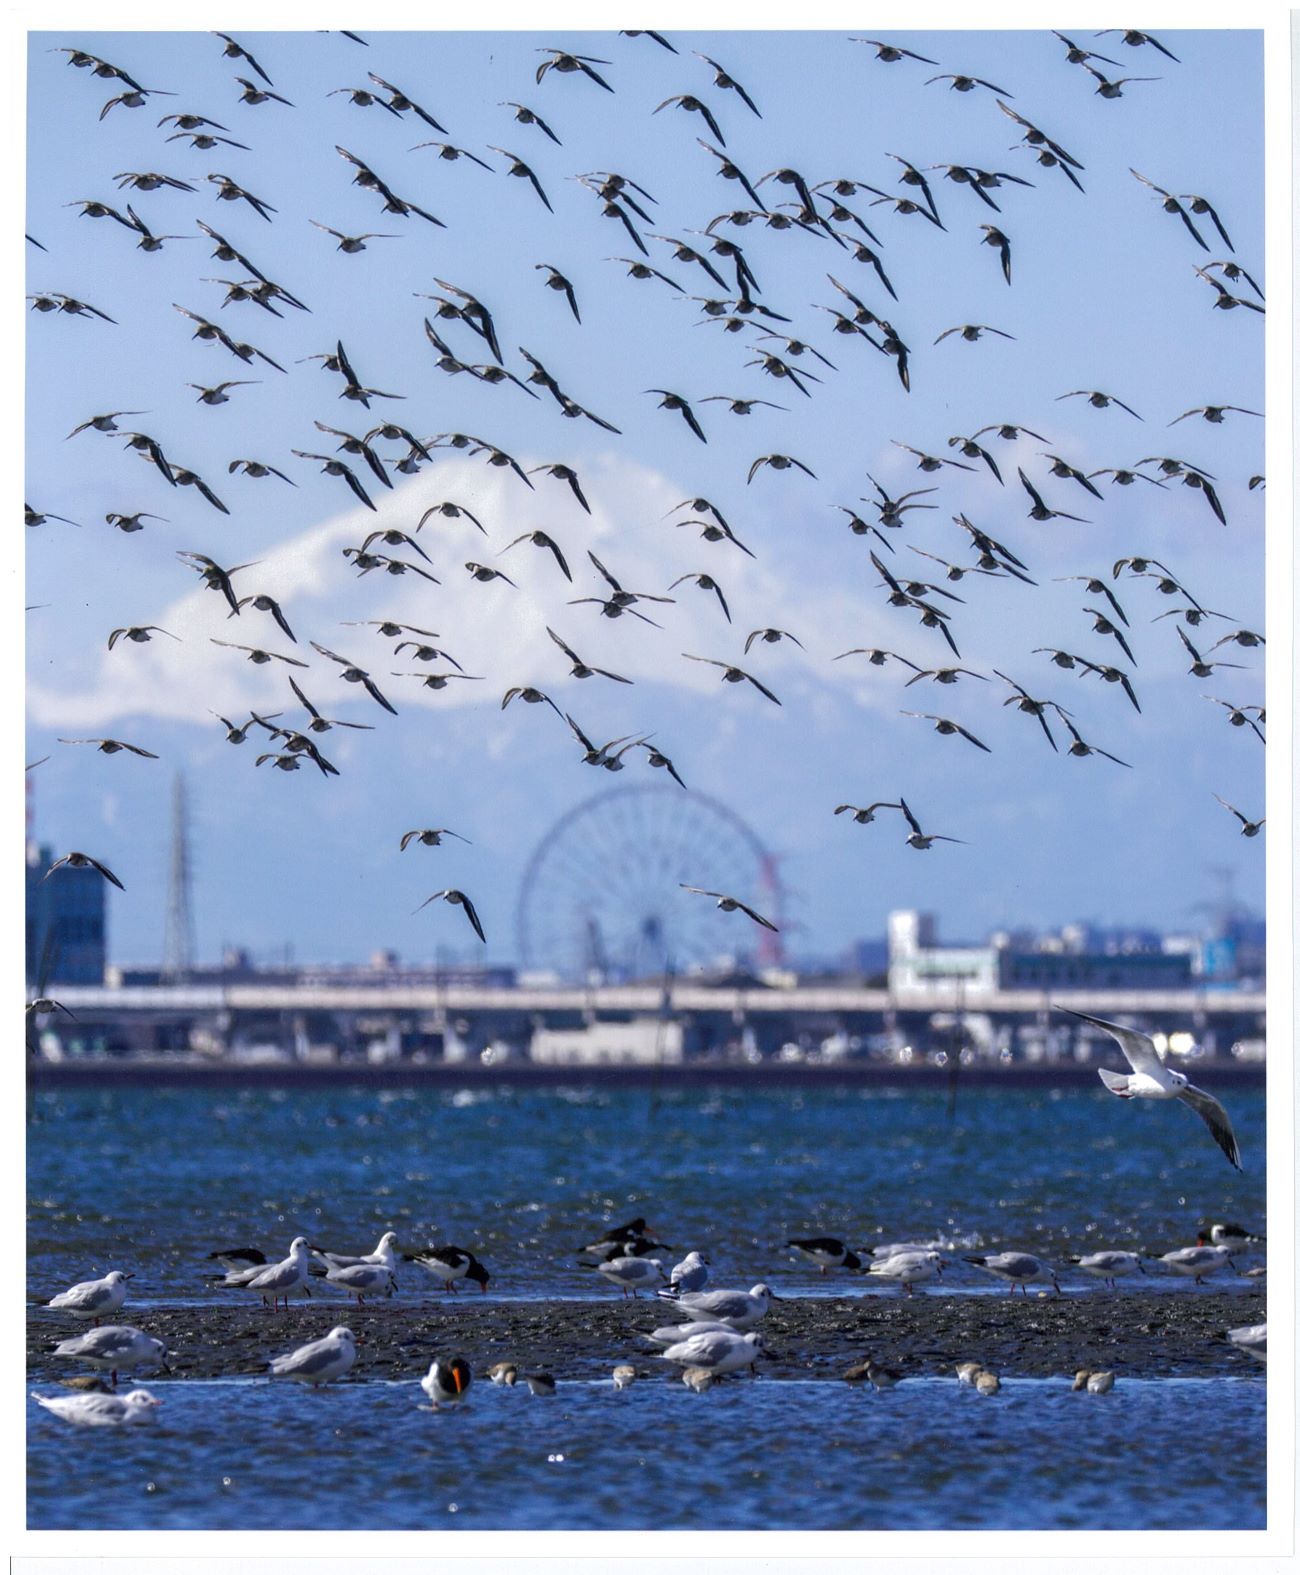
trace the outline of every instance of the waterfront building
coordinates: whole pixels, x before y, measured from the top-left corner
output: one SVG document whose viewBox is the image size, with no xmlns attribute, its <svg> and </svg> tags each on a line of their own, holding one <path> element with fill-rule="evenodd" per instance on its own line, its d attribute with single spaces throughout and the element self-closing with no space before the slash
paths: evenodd
<svg viewBox="0 0 1300 1575">
<path fill-rule="evenodd" d="M 41 993 L 60 985 L 98 985 L 104 982 L 106 950 L 106 882 L 94 869 L 64 866 L 49 874 L 55 856 L 49 847 L 29 842 L 26 849 L 26 979 L 28 987 Z"/>
</svg>

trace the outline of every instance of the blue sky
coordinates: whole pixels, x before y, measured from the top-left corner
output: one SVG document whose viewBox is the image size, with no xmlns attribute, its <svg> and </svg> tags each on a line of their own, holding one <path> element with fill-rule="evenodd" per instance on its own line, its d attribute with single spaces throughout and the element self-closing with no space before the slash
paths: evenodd
<svg viewBox="0 0 1300 1575">
<path fill-rule="evenodd" d="M 510 960 L 518 883 L 539 838 L 597 790 L 657 783 L 640 750 L 617 777 L 591 771 L 550 708 L 499 703 L 513 685 L 536 684 L 597 740 L 647 732 L 691 786 L 739 814 L 781 862 L 791 949 L 828 954 L 881 930 L 886 912 L 915 905 L 940 914 L 945 934 L 1073 919 L 1188 925 L 1214 865 L 1234 871 L 1239 897 L 1261 906 L 1263 847 L 1241 836 L 1213 794 L 1262 814 L 1263 749 L 1201 695 L 1264 701 L 1260 652 L 1221 648 L 1242 670 L 1190 677 L 1163 597 L 1150 580 L 1109 580 L 1113 562 L 1135 552 L 1158 558 L 1203 605 L 1231 615 L 1189 630 L 1200 649 L 1234 628 L 1262 629 L 1263 422 L 1235 415 L 1168 426 L 1203 403 L 1262 408 L 1263 318 L 1215 309 L 1193 265 L 1230 254 L 1205 222 L 1205 253 L 1129 169 L 1176 193 L 1204 193 L 1266 290 L 1262 272 L 1261 40 L 1257 33 L 1161 33 L 1180 63 L 1111 38 L 1091 41 L 1138 77 L 1115 102 L 1047 32 L 888 34 L 940 66 L 888 65 L 841 33 L 671 34 L 680 54 L 612 34 L 238 34 L 295 107 L 235 102 L 246 67 L 207 34 L 33 35 L 30 55 L 29 288 L 61 290 L 91 302 L 118 321 L 31 313 L 29 320 L 27 498 L 82 528 L 51 522 L 27 533 L 29 758 L 53 757 L 33 773 L 37 834 L 61 851 L 76 846 L 105 859 L 128 890 L 111 898 L 112 951 L 121 962 L 156 959 L 161 944 L 172 772 L 185 770 L 193 804 L 198 942 L 360 958 L 381 945 L 418 958 L 483 952 L 455 912 L 440 903 L 411 916 L 431 891 L 457 885 L 473 895 L 494 961 Z M 693 92 L 707 103 L 751 181 L 777 166 L 908 194 L 889 155 L 1006 171 L 1035 182 L 994 191 L 1001 217 L 940 173 L 930 172 L 944 228 L 845 198 L 877 235 L 897 296 L 830 239 L 755 225 L 718 232 L 738 241 L 758 277 L 759 299 L 834 363 L 808 397 L 748 366 L 758 335 L 700 323 L 697 307 L 658 281 L 634 282 L 610 256 L 633 256 L 632 241 L 572 176 L 592 169 L 623 171 L 659 200 L 645 225 L 649 262 L 698 295 L 722 294 L 649 234 L 690 235 L 721 212 L 750 205 L 697 143 L 699 117 L 659 102 Z M 441 430 L 487 437 L 527 466 L 562 461 L 578 471 L 593 514 L 541 475 L 530 492 L 513 476 L 451 450 L 378 496 L 378 516 L 297 449 L 336 446 L 314 420 L 357 433 L 391 416 L 424 439 Z M 931 668 L 950 659 L 938 633 L 886 603 L 868 554 L 929 580 L 938 567 L 909 548 L 972 560 L 952 516 L 961 512 L 1013 550 L 1038 584 L 966 577 L 946 604 L 963 665 L 989 677 L 903 688 L 909 670 L 835 655 L 853 646 L 882 646 Z M 519 389 L 441 373 L 420 326 L 439 277 L 472 291 L 492 309 L 509 371 L 524 345 L 556 375 L 565 391 L 622 430 L 570 419 Z M 342 775 L 254 769 L 255 744 L 234 748 L 209 711 L 286 710 L 301 724 L 284 670 L 209 643 L 262 643 L 311 663 L 295 677 L 326 715 L 375 725 L 322 741 Z M 1130 669 L 1093 625 L 1085 586 L 1056 576 L 1104 573 L 1129 616 L 1140 716 L 1117 687 L 1059 670 L 1033 647 L 1059 647 Z M 418 537 L 441 585 L 372 573 L 359 581 L 341 554 L 377 524 L 412 530 L 424 508 L 460 500 L 485 523 L 436 519 Z M 1044 448 L 1086 471 L 1174 454 L 1213 473 L 1229 526 L 1219 526 L 1202 495 L 1182 485 L 1103 487 L 1103 502 L 1049 473 Z M 436 631 L 466 672 L 484 676 L 434 693 L 390 674 L 419 666 L 343 620 L 390 618 Z M 735 622 L 689 582 L 653 615 L 663 629 L 566 605 L 600 589 L 589 548 L 633 589 L 663 593 L 680 574 L 707 571 L 723 586 Z M 110 409 L 148 412 L 124 421 L 201 474 L 231 510 L 218 515 L 192 489 L 172 489 L 117 440 L 94 432 L 64 440 L 76 424 Z M 443 161 L 415 144 L 440 135 L 410 115 L 327 96 L 376 72 L 412 96 L 494 167 Z M 211 256 L 197 218 L 223 234 L 312 312 L 276 319 L 204 280 L 244 276 Z M 830 272 L 893 324 L 911 348 L 912 392 L 866 341 L 832 332 Z M 1084 164 L 1081 193 L 1019 148 L 1017 128 L 986 91 L 924 84 L 937 71 L 968 72 L 1006 87 L 1012 105 Z M 228 619 L 175 553 L 201 551 L 223 564 L 255 563 L 235 581 L 282 601 L 299 647 L 265 613 Z M 1134 769 L 1052 753 L 1033 719 L 1003 705 L 1006 672 Z M 1007 486 L 981 465 L 924 476 L 896 442 L 950 456 L 947 439 L 996 421 L 1022 423 L 1050 440 L 987 437 Z M 892 493 L 937 484 L 891 536 L 894 555 L 845 528 L 873 475 Z M 76 45 L 177 96 L 96 119 L 118 86 L 64 63 Z M 344 342 L 363 382 L 407 396 L 368 414 L 337 395 L 340 381 L 301 359 Z M 926 828 L 966 840 L 918 853 L 896 811 L 865 827 L 832 815 L 835 804 L 905 797 Z M 616 894 L 648 850 L 614 842 L 575 848 L 578 874 Z M 128 201 L 155 231 L 194 236 L 147 255 L 110 219 L 91 220 L 63 204 Z M 673 526 L 672 504 L 700 494 L 713 500 L 756 557 Z M 342 144 L 447 227 L 380 213 L 380 200 L 353 184 Z M 289 369 L 241 363 L 193 339 L 174 302 L 218 322 Z M 160 116 L 187 110 L 219 120 L 249 151 L 166 142 Z M 308 640 L 342 652 L 375 672 L 396 718 L 341 681 Z M 600 57 L 609 93 L 577 74 L 533 79 L 542 45 Z M 697 882 L 757 900 L 754 876 L 721 852 Z M 575 680 L 544 633 L 555 627 L 585 659 L 635 681 Z M 473 844 L 397 852 L 400 833 L 418 825 L 454 827 Z M 494 556 L 524 530 L 545 529 L 561 544 L 576 580 L 571 590 L 548 556 L 525 544 Z M 346 257 L 308 221 L 396 235 Z M 704 424 L 707 446 L 643 390 L 663 387 L 686 395 Z M 225 172 L 279 210 L 266 222 L 201 178 Z M 682 652 L 739 662 L 784 702 L 682 659 Z M 117 736 L 158 752 L 158 762 L 53 741 L 58 737 Z M 1033 523 L 1018 464 L 1050 502 L 1089 523 Z M 196 191 L 117 192 L 118 172 L 161 171 Z M 507 176 L 497 144 L 533 165 L 555 212 Z M 982 753 L 899 710 L 952 716 L 990 747 Z M 181 637 L 104 648 L 111 629 L 156 622 Z M 459 322 L 438 329 L 465 362 L 487 362 L 486 346 Z M 228 404 L 209 409 L 185 385 L 248 376 Z M 763 112 L 755 118 L 690 50 L 719 60 Z M 298 484 L 226 474 L 238 456 L 278 465 Z M 981 223 L 1012 237 L 1014 282 L 1008 289 Z M 544 285 L 541 262 L 573 281 L 583 323 Z M 742 395 L 776 401 L 743 419 L 703 396 Z M 165 515 L 124 536 L 103 522 L 107 510 Z M 533 106 L 563 140 L 559 148 L 498 101 Z M 750 630 L 791 630 L 804 647 L 760 644 L 741 656 Z M 752 460 L 793 454 L 816 473 L 764 469 L 746 483 Z M 502 567 L 518 584 L 470 581 L 470 558 Z M 1143 416 L 1058 395 L 1105 389 Z M 975 344 L 939 332 L 962 322 L 999 328 Z M 771 180 L 758 189 L 770 206 L 791 194 Z"/>
</svg>

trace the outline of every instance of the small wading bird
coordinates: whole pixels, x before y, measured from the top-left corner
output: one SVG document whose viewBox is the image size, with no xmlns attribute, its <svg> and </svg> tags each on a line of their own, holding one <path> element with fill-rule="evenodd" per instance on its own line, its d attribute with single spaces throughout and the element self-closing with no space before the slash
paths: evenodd
<svg viewBox="0 0 1300 1575">
<path fill-rule="evenodd" d="M 1121 1074 L 1099 1067 L 1098 1075 L 1109 1091 L 1121 1098 L 1180 1099 L 1202 1118 L 1218 1146 L 1236 1169 L 1242 1170 L 1238 1145 L 1228 1115 L 1216 1098 L 1191 1084 L 1184 1074 L 1169 1069 L 1161 1059 L 1151 1038 L 1140 1031 L 1071 1009 L 1058 1007 L 1110 1035 L 1119 1045 L 1132 1069 L 1131 1074 Z"/>
</svg>

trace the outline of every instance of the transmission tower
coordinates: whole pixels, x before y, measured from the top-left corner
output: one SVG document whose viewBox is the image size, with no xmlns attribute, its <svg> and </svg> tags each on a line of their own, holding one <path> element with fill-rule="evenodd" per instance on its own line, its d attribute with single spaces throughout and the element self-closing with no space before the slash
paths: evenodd
<svg viewBox="0 0 1300 1575">
<path fill-rule="evenodd" d="M 191 899 L 191 868 L 189 848 L 187 795 L 183 776 L 178 771 L 173 778 L 169 882 L 163 944 L 162 978 L 170 980 L 181 980 L 192 970 L 194 957 L 194 932 Z"/>
</svg>

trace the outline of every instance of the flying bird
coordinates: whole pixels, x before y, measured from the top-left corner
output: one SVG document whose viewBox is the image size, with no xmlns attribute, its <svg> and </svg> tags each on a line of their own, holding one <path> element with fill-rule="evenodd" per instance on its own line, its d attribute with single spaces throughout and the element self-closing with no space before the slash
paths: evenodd
<svg viewBox="0 0 1300 1575">
<path fill-rule="evenodd" d="M 904 840 L 907 845 L 921 851 L 928 850 L 935 841 L 947 841 L 959 843 L 963 840 L 932 833 L 924 833 L 919 823 L 907 805 L 906 800 L 900 796 L 899 805 L 910 828 L 908 837 Z"/>
<path fill-rule="evenodd" d="M 1190 1107 L 1206 1124 L 1217 1145 L 1236 1169 L 1242 1170 L 1239 1147 L 1227 1112 L 1216 1098 L 1191 1084 L 1184 1074 L 1169 1069 L 1161 1059 L 1151 1038 L 1137 1030 L 1071 1009 L 1058 1007 L 1110 1035 L 1119 1045 L 1132 1070 L 1128 1075 L 1098 1068 L 1098 1075 L 1109 1091 L 1122 1098 L 1179 1099 Z"/>
<path fill-rule="evenodd" d="M 1257 820 L 1251 820 L 1240 811 L 1216 794 L 1214 796 L 1219 803 L 1233 814 L 1240 822 L 1242 827 L 1241 834 L 1249 839 L 1257 835 L 1265 823 L 1265 816 Z"/>
<path fill-rule="evenodd" d="M 781 705 L 781 701 L 759 681 L 734 665 L 718 660 L 694 656 L 689 653 L 681 653 L 686 658 L 723 668 L 723 682 L 734 683 L 746 680 L 774 704 Z"/>
<path fill-rule="evenodd" d="M 466 894 L 456 889 L 446 889 L 435 893 L 428 898 L 413 911 L 417 913 L 431 902 L 441 899 L 452 905 L 463 907 L 468 921 L 481 941 L 486 943 L 486 937 L 474 905 Z"/>
<path fill-rule="evenodd" d="M 739 910 L 744 913 L 755 922 L 769 930 L 777 932 L 777 926 L 738 899 L 727 895 L 694 887 L 680 882 L 681 889 L 689 892 L 717 899 L 716 905 L 720 910 L 728 912 Z"/>
<path fill-rule="evenodd" d="M 77 869 L 92 869 L 119 889 L 125 890 L 124 885 L 108 867 L 94 858 L 80 851 L 73 851 L 56 859 L 50 866 L 42 880 L 46 880 L 58 869 L 62 867 Z"/>
</svg>

